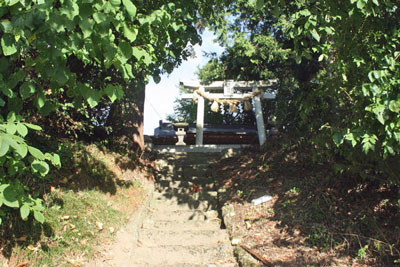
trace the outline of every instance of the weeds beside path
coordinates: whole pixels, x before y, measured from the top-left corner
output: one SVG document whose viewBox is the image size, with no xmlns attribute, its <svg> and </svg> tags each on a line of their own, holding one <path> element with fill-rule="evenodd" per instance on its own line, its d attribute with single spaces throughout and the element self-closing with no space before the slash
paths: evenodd
<svg viewBox="0 0 400 267">
<path fill-rule="evenodd" d="M 14 224 L 10 224 L 8 229 L 2 230 L 0 263 L 4 266 L 46 266 L 85 266 L 94 258 L 103 258 L 106 254 L 102 248 L 112 243 L 120 228 L 127 223 L 131 216 L 142 204 L 150 178 L 147 173 L 146 162 L 142 159 L 125 156 L 95 145 L 79 144 L 64 144 L 63 152 L 66 159 L 63 168 L 53 173 L 51 179 L 45 181 L 40 185 L 47 208 L 45 212 L 45 221 L 43 225 L 31 220 L 23 222 L 16 219 Z"/>
</svg>

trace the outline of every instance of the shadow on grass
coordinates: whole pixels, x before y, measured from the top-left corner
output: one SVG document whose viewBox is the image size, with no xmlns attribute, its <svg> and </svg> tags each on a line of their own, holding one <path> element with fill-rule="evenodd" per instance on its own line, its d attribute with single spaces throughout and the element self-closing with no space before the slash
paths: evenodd
<svg viewBox="0 0 400 267">
<path fill-rule="evenodd" d="M 336 263 L 337 257 L 349 256 L 368 265 L 395 266 L 394 261 L 400 259 L 400 227 L 400 211 L 397 203 L 399 188 L 393 185 L 383 184 L 376 181 L 362 179 L 356 176 L 335 175 L 332 171 L 331 162 L 323 161 L 313 164 L 311 160 L 311 148 L 299 145 L 285 148 L 278 146 L 264 154 L 256 153 L 245 153 L 239 157 L 220 160 L 215 167 L 220 187 L 228 188 L 224 202 L 248 203 L 253 199 L 266 194 L 274 196 L 274 201 L 264 209 L 273 213 L 266 212 L 255 220 L 265 222 L 270 221 L 278 235 L 267 244 L 261 244 L 253 249 L 259 249 L 265 251 L 272 247 L 280 248 L 304 246 L 317 252 L 326 252 L 323 257 L 316 260 L 312 258 L 304 259 L 304 255 L 294 255 L 295 260 L 291 259 L 273 262 L 274 265 L 285 266 L 298 266 L 302 264 L 324 266 Z M 250 224 L 257 224 L 254 220 Z"/>
<path fill-rule="evenodd" d="M 138 185 L 133 175 L 149 165 L 144 161 L 140 161 L 136 156 L 130 158 L 113 153 L 110 157 L 110 151 L 106 149 L 102 150 L 93 145 L 89 146 L 81 143 L 73 144 L 65 143 L 59 152 L 62 160 L 62 168 L 58 170 L 53 169 L 49 174 L 46 180 L 37 181 L 30 184 L 30 188 L 32 192 L 40 192 L 40 195 L 45 198 L 53 190 L 69 191 L 79 194 L 79 192 L 96 191 L 111 195 L 115 195 L 120 188 L 127 188 Z M 32 214 L 27 221 L 20 220 L 19 210 L 15 210 L 9 209 L 9 216 L 3 222 L 0 228 L 0 249 L 2 254 L 6 259 L 10 259 L 15 248 L 30 249 L 29 245 L 35 245 L 40 244 L 39 249 L 45 251 L 49 249 L 46 243 L 42 242 L 43 238 L 48 239 L 55 238 L 60 233 L 55 233 L 52 225 L 46 222 L 41 224 L 34 220 Z M 64 204 L 64 199 L 51 197 L 45 204 L 49 207 L 56 206 L 63 210 Z"/>
<path fill-rule="evenodd" d="M 17 246 L 17 245 L 23 248 L 25 248 L 32 244 L 36 244 L 41 240 L 43 235 L 49 238 L 54 235 L 54 231 L 50 224 L 46 222 L 42 224 L 36 221 L 31 217 L 27 221 L 23 222 L 17 216 L 13 216 L 12 221 L 7 225 L 2 225 L 2 238 L 1 251 L 2 255 L 6 258 L 10 258 L 12 255 L 13 248 Z M 45 251 L 48 250 L 48 246 L 45 244 L 41 245 L 41 249 Z"/>
</svg>

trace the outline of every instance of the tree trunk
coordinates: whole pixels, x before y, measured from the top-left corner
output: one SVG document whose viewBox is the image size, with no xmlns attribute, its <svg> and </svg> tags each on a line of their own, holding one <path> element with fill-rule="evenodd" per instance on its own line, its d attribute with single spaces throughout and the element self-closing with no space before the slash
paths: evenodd
<svg viewBox="0 0 400 267">
<path fill-rule="evenodd" d="M 138 145 L 138 146 L 142 151 L 144 148 L 144 113 L 145 91 L 145 85 L 144 81 L 140 81 L 142 82 L 139 82 L 137 87 L 133 90 L 135 94 L 134 99 L 137 101 L 130 103 L 132 104 L 131 108 L 133 108 L 132 116 L 133 130 L 131 133 L 132 137 L 134 143 Z"/>
<path fill-rule="evenodd" d="M 125 95 L 123 99 L 114 103 L 110 111 L 110 114 L 107 125 L 112 126 L 113 130 L 112 138 L 116 141 L 120 139 L 125 139 L 120 141 L 128 146 L 127 148 L 131 150 L 144 150 L 144 135 L 143 131 L 144 127 L 144 112 L 145 90 L 145 84 L 144 79 L 138 78 L 131 81 L 124 91 Z"/>
</svg>

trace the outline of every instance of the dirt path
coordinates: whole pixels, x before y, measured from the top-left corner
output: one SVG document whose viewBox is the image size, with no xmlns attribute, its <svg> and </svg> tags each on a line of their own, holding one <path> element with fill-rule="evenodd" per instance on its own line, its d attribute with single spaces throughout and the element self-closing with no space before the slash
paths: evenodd
<svg viewBox="0 0 400 267">
<path fill-rule="evenodd" d="M 234 267 L 238 266 L 234 257 L 228 234 L 221 226 L 221 221 L 218 215 L 217 193 L 214 189 L 213 179 L 208 167 L 215 157 L 212 153 L 176 153 L 174 154 L 158 154 L 158 171 L 156 179 L 156 190 L 153 195 L 150 207 L 145 208 L 148 212 L 138 232 L 130 231 L 123 233 L 122 238 L 117 238 L 117 246 L 122 248 L 114 248 L 110 260 L 105 264 L 96 266 L 180 266 L 209 266 Z M 130 237 L 137 235 L 134 239 Z M 135 244 L 131 243 L 135 240 Z"/>
</svg>

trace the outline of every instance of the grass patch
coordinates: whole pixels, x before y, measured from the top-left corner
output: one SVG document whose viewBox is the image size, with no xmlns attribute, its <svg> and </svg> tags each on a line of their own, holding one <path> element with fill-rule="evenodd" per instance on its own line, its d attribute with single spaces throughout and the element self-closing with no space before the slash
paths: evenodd
<svg viewBox="0 0 400 267">
<path fill-rule="evenodd" d="M 48 176 L 52 178 L 33 186 L 35 190 L 40 192 L 46 207 L 45 214 L 45 224 L 40 224 L 31 218 L 27 221 L 21 221 L 17 212 L 0 230 L 2 234 L 0 241 L 2 256 L 0 260 L 6 266 L 15 266 L 19 264 L 27 263 L 31 266 L 83 266 L 99 255 L 102 246 L 110 244 L 119 228 L 127 221 L 143 200 L 147 178 L 146 162 L 140 159 L 124 156 L 110 151 L 105 148 L 81 143 L 63 143 L 59 152 L 63 160 L 63 167 L 59 170 L 55 170 Z"/>
</svg>

